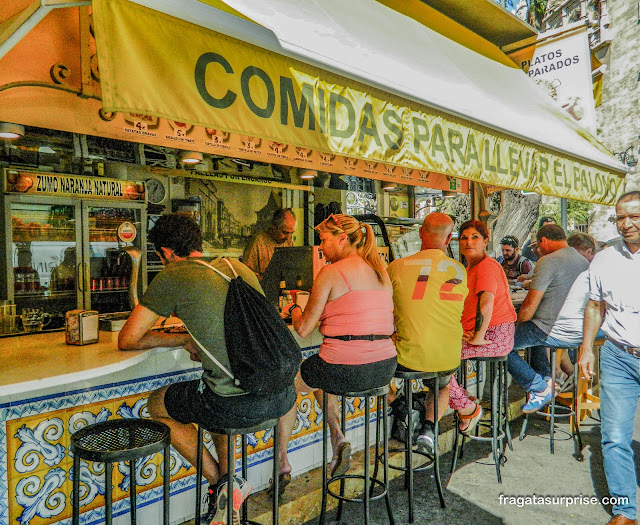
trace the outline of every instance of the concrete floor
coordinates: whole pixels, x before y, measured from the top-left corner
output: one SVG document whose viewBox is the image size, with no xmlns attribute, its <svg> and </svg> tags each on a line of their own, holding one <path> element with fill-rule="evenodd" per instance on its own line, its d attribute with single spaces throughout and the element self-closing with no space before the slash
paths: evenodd
<svg viewBox="0 0 640 525">
<path fill-rule="evenodd" d="M 575 460 L 573 442 L 566 433 L 556 433 L 555 455 L 549 453 L 548 422 L 534 415 L 530 420 L 528 434 L 522 442 L 517 437 L 523 422 L 522 416 L 512 423 L 514 451 L 507 451 L 507 461 L 502 470 L 503 484 L 497 484 L 495 468 L 490 460 L 490 445 L 476 442 L 465 445 L 465 453 L 445 492 L 446 509 L 440 508 L 432 474 L 425 473 L 416 475 L 414 512 L 416 524 L 504 524 L 517 525 L 540 524 L 606 524 L 610 518 L 610 509 L 600 504 L 552 504 L 521 506 L 500 503 L 500 496 L 595 496 L 600 499 L 608 494 L 602 463 L 599 422 L 593 419 L 584 420 L 582 427 L 584 461 Z M 402 478 L 392 480 L 392 506 L 397 524 L 408 523 L 408 506 Z M 363 524 L 362 507 L 355 504 L 347 504 L 340 524 Z M 372 508 L 372 524 L 388 524 L 384 503 L 376 501 Z M 451 452 L 443 455 L 441 472 L 445 481 L 448 477 Z M 640 417 L 636 417 L 635 435 L 640 437 Z M 329 523 L 335 524 L 335 511 L 331 511 Z M 636 453 L 640 452 L 640 442 L 634 441 Z M 558 429 L 568 430 L 568 424 L 559 424 Z M 308 524 L 316 524 L 319 520 L 313 519 Z"/>
</svg>

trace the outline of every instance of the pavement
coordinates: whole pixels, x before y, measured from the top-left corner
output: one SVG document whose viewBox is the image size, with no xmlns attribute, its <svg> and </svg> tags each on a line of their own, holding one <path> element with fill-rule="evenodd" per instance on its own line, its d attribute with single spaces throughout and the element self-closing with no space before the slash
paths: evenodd
<svg viewBox="0 0 640 525">
<path fill-rule="evenodd" d="M 582 422 L 581 429 L 584 460 L 578 461 L 574 454 L 574 444 L 568 433 L 568 423 L 558 423 L 555 444 L 555 454 L 551 455 L 549 449 L 549 423 L 539 416 L 530 417 L 526 438 L 519 442 L 518 437 L 524 418 L 521 416 L 512 421 L 513 451 L 507 450 L 507 460 L 502 469 L 502 484 L 497 483 L 494 464 L 491 460 L 489 443 L 474 442 L 466 444 L 463 456 L 445 491 L 446 508 L 440 508 L 432 472 L 427 472 L 415 475 L 414 524 L 511 524 L 515 525 L 544 524 L 606 524 L 610 519 L 610 508 L 599 503 L 608 493 L 602 462 L 600 426 L 598 419 L 589 418 Z M 398 477 L 391 482 L 391 504 L 397 524 L 408 523 L 408 505 L 402 477 Z M 346 504 L 340 523 L 335 520 L 335 509 L 329 516 L 328 524 L 364 524 L 362 505 Z M 384 504 L 381 500 L 372 504 L 372 525 L 389 523 Z M 449 451 L 441 457 L 441 473 L 445 483 L 448 478 L 452 455 Z M 548 496 L 556 499 L 540 504 L 531 504 L 519 497 L 534 497 Z M 640 437 L 640 417 L 636 417 L 634 437 Z M 636 455 L 640 451 L 640 444 L 636 439 L 633 444 Z M 305 522 L 309 525 L 318 523 L 318 518 Z M 595 503 L 587 502 L 592 497 L 598 498 Z M 572 498 L 560 500 L 561 495 Z"/>
<path fill-rule="evenodd" d="M 520 409 L 524 401 L 524 392 L 514 385 L 509 388 L 511 428 L 514 449 L 506 451 L 507 460 L 501 470 L 502 484 L 497 483 L 495 466 L 492 461 L 490 442 L 467 442 L 455 472 L 450 479 L 453 437 L 453 418 L 450 413 L 441 420 L 440 444 L 441 456 L 441 475 L 445 489 L 446 508 L 440 508 L 432 470 L 415 474 L 414 523 L 420 525 L 458 524 L 467 525 L 605 525 L 610 519 L 611 508 L 601 503 L 603 498 L 609 496 L 602 461 L 600 425 L 597 412 L 581 423 L 582 457 L 577 457 L 567 422 L 556 423 L 555 453 L 551 456 L 549 444 L 549 422 L 541 416 L 531 415 L 526 436 L 521 442 L 518 438 L 524 418 Z M 315 525 L 319 523 L 322 471 L 318 468 L 293 479 L 280 499 L 280 525 Z M 399 525 L 408 523 L 408 503 L 402 475 L 398 470 L 390 470 L 391 484 L 390 497 L 395 523 Z M 345 504 L 341 520 L 336 522 L 336 500 L 330 497 L 327 525 L 360 525 L 364 523 L 362 505 L 354 503 Z M 264 490 L 249 497 L 249 518 L 264 525 L 271 525 L 271 501 Z M 371 525 L 389 524 L 384 501 L 371 502 Z M 640 414 L 636 412 L 633 447 L 636 457 L 640 457 Z M 361 451 L 352 456 L 350 474 L 361 472 L 365 454 Z M 403 461 L 403 454 L 390 454 L 390 462 L 398 464 Z M 361 485 L 347 485 L 347 492 L 354 494 L 361 492 Z M 637 461 L 636 470 L 640 479 L 640 469 Z"/>
</svg>

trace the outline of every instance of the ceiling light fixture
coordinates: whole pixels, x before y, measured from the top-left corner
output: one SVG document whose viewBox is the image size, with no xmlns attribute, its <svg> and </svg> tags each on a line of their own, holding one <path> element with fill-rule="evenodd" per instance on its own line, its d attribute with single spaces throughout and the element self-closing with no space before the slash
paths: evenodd
<svg viewBox="0 0 640 525">
<path fill-rule="evenodd" d="M 17 139 L 25 135 L 25 129 L 23 125 L 16 124 L 5 122 L 0 122 L 0 138 L 10 140 Z"/>
<path fill-rule="evenodd" d="M 299 175 L 300 179 L 307 180 L 311 180 L 317 177 L 317 171 L 315 170 L 304 169 L 300 171 Z"/>
<path fill-rule="evenodd" d="M 442 197 L 446 198 L 450 198 L 455 197 L 459 194 L 455 191 L 451 191 L 443 190 L 442 193 Z"/>
<path fill-rule="evenodd" d="M 392 182 L 388 181 L 390 182 L 384 182 L 382 188 L 385 191 L 393 191 L 397 189 L 398 187 L 396 183 Z"/>
<path fill-rule="evenodd" d="M 180 154 L 180 161 L 186 164 L 197 164 L 203 161 L 203 154 L 200 152 L 189 151 L 185 151 Z"/>
</svg>

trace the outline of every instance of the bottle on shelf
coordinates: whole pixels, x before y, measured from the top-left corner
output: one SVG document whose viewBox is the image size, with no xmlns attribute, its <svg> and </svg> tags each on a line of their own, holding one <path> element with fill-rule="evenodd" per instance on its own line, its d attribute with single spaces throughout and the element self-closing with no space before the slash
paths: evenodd
<svg viewBox="0 0 640 525">
<path fill-rule="evenodd" d="M 25 276 L 23 267 L 14 267 L 14 291 L 17 293 L 23 293 L 25 290 Z"/>
<path fill-rule="evenodd" d="M 278 303 L 279 311 L 282 311 L 290 301 L 290 297 L 289 292 L 286 288 L 286 281 L 282 278 L 279 286 L 280 290 Z"/>
</svg>

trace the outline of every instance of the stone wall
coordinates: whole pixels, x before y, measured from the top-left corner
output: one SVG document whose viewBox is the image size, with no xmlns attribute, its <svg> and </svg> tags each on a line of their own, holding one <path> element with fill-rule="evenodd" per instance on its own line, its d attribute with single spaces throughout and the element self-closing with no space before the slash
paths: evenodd
<svg viewBox="0 0 640 525">
<path fill-rule="evenodd" d="M 638 0 L 609 0 L 607 3 L 612 41 L 610 48 L 604 60 L 608 67 L 604 75 L 602 103 L 596 110 L 598 138 L 614 153 L 624 152 L 630 147 L 636 159 L 640 157 L 638 150 L 640 146 L 640 85 L 638 81 L 640 72 L 640 55 L 638 51 L 639 19 Z M 588 231 L 599 240 L 603 241 L 617 236 L 615 224 L 608 220 L 615 212 L 614 207 L 602 206 L 594 206 L 594 214 Z M 640 164 L 631 170 L 637 172 L 628 174 L 625 190 L 640 189 Z"/>
</svg>

